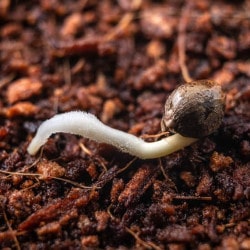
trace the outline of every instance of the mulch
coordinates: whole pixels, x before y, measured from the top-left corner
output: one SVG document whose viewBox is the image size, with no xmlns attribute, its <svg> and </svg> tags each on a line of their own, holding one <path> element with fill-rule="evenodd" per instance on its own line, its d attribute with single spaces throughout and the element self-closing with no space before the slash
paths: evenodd
<svg viewBox="0 0 250 250">
<path fill-rule="evenodd" d="M 250 249 L 250 30 L 249 1 L 211 0 L 190 1 L 94 0 L 66 0 L 22 1 L 0 0 L 0 233 L 0 249 L 168 249 L 172 250 L 195 249 L 203 250 L 218 249 Z M 225 115 L 221 127 L 213 134 L 180 151 L 159 159 L 149 160 L 136 159 L 108 145 L 95 142 L 75 135 L 63 134 L 54 134 L 36 156 L 30 156 L 27 152 L 27 147 L 41 123 L 56 114 L 74 110 L 88 111 L 110 126 L 154 141 L 153 135 L 160 133 L 160 124 L 166 98 L 178 85 L 191 79 L 213 79 L 221 85 L 226 94 Z"/>
</svg>

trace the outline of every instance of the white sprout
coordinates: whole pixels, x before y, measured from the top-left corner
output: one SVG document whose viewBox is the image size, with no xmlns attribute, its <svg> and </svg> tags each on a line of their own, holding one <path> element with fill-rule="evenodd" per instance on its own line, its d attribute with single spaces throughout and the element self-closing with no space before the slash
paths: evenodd
<svg viewBox="0 0 250 250">
<path fill-rule="evenodd" d="M 50 136 L 55 133 L 69 133 L 83 136 L 89 139 L 94 140 L 100 143 L 106 143 L 114 146 L 123 152 L 128 153 L 142 159 L 152 159 L 168 155 L 185 147 L 188 146 L 198 139 L 194 138 L 184 137 L 177 133 L 175 134 L 155 142 L 146 142 L 139 138 L 133 135 L 110 127 L 104 124 L 93 115 L 89 113 L 78 111 L 74 111 L 56 115 L 42 123 L 37 132 L 27 149 L 29 154 L 35 155 L 40 148 L 45 144 Z"/>
</svg>

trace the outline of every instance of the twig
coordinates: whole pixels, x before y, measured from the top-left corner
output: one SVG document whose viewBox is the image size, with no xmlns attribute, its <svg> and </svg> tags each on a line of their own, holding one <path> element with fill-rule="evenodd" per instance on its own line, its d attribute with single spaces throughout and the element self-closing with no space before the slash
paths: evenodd
<svg viewBox="0 0 250 250">
<path fill-rule="evenodd" d="M 69 60 L 65 60 L 63 64 L 63 68 L 64 80 L 66 86 L 70 87 L 72 82 L 71 77 L 72 79 L 71 75 L 71 71 L 70 64 Z"/>
<path fill-rule="evenodd" d="M 147 242 L 141 239 L 134 231 L 127 227 L 125 227 L 126 231 L 132 235 L 138 243 L 145 247 L 146 249 L 150 249 L 161 250 L 161 248 L 156 245 L 155 244 L 151 242 Z"/>
<path fill-rule="evenodd" d="M 89 156 L 93 156 L 93 154 L 82 142 L 80 143 L 79 144 L 80 149 L 81 148 L 83 152 L 87 154 Z"/>
<path fill-rule="evenodd" d="M 119 174 L 129 168 L 137 159 L 137 157 L 134 157 L 131 161 L 126 164 L 125 167 L 121 168 L 118 172 L 117 170 L 117 174 Z"/>
<path fill-rule="evenodd" d="M 4 219 L 8 228 L 12 235 L 13 239 L 15 243 L 16 248 L 17 250 L 21 250 L 20 244 L 16 236 L 16 233 L 12 228 L 10 224 L 5 211 L 3 205 L 1 205 Z"/>
<path fill-rule="evenodd" d="M 93 185 L 95 186 L 86 186 L 70 180 L 58 177 L 53 176 L 49 176 L 50 179 L 53 179 L 62 181 L 70 184 L 77 187 L 84 189 L 90 189 L 97 188 L 97 189 L 100 187 Z M 42 179 L 43 179 L 43 178 L 42 174 L 32 173 L 17 172 L 13 172 L 2 170 L 0 170 L 0 173 L 12 175 L 30 176 L 40 177 L 38 178 Z"/>
<path fill-rule="evenodd" d="M 108 41 L 109 41 L 118 37 L 126 30 L 127 26 L 131 23 L 134 18 L 134 15 L 132 13 L 128 13 L 126 14 L 125 14 L 114 29 L 109 33 L 105 36 L 105 40 Z"/>
<path fill-rule="evenodd" d="M 172 189 L 173 188 L 176 192 L 177 190 L 177 188 L 175 184 L 169 177 L 163 167 L 162 161 L 160 157 L 159 159 L 159 163 L 161 171 L 165 179 Z"/>
<path fill-rule="evenodd" d="M 117 217 L 116 217 L 112 214 L 111 209 L 112 204 L 110 204 L 107 209 L 107 213 L 108 213 L 111 219 L 116 220 L 117 220 Z"/>
<path fill-rule="evenodd" d="M 93 154 L 90 149 L 89 149 L 81 142 L 80 141 L 79 145 L 83 152 L 90 156 L 91 158 L 93 155 Z M 102 162 L 104 161 L 98 158 L 96 158 L 96 159 L 103 169 L 103 173 L 102 171 L 101 175 L 107 172 L 108 171 L 106 166 L 104 162 Z"/>
<path fill-rule="evenodd" d="M 192 200 L 207 201 L 211 201 L 212 199 L 212 197 L 208 196 L 202 196 L 204 197 L 196 196 L 181 196 L 175 195 L 177 196 L 173 196 L 173 199 L 180 200 Z"/>
<path fill-rule="evenodd" d="M 23 168 L 24 171 L 26 171 L 32 168 L 32 167 L 37 165 L 42 157 L 43 153 L 44 147 L 41 147 L 41 150 L 38 157 L 37 158 L 32 164 L 28 166 Z"/>
<path fill-rule="evenodd" d="M 153 138 L 157 139 L 163 136 L 165 136 L 169 135 L 169 132 L 167 131 L 163 131 L 165 132 L 161 132 L 154 135 L 143 134 L 143 135 L 139 137 L 143 139 Z"/>
<path fill-rule="evenodd" d="M 181 70 L 182 76 L 186 83 L 187 82 L 191 82 L 192 80 L 192 78 L 190 76 L 186 63 L 186 55 L 185 51 L 186 39 L 186 29 L 189 18 L 189 16 L 191 12 L 191 6 L 192 6 L 188 1 L 187 5 L 184 5 L 181 12 L 181 16 L 179 21 L 178 30 L 177 47 L 178 45 L 178 57 L 179 63 Z"/>
</svg>

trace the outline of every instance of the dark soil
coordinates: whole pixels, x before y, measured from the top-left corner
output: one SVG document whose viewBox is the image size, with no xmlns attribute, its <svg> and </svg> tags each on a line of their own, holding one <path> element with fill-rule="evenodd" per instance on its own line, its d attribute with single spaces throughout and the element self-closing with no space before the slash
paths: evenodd
<svg viewBox="0 0 250 250">
<path fill-rule="evenodd" d="M 103 0 L 60 0 L 22 1 L 0 0 L 0 7 L 0 232 L 0 249 L 168 249 L 172 250 L 195 249 L 203 250 L 216 249 L 250 249 L 250 23 L 250 1 L 223 1 L 201 0 L 197 1 Z M 41 122 L 56 114 L 72 110 L 84 110 L 94 114 L 109 126 L 140 136 L 154 135 L 160 132 L 160 123 L 166 98 L 176 86 L 190 79 L 212 79 L 221 84 L 226 94 L 225 117 L 218 131 L 181 151 L 157 160 L 144 160 L 136 159 L 107 145 L 97 143 L 74 135 L 58 134 L 51 137 L 39 155 L 31 156 L 25 151 Z"/>
</svg>

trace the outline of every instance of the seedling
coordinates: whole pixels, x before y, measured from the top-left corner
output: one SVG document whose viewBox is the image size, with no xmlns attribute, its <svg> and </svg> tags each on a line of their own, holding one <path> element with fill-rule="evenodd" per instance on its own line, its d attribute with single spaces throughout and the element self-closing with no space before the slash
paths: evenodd
<svg viewBox="0 0 250 250">
<path fill-rule="evenodd" d="M 119 130 L 110 127 L 104 124 L 93 115 L 89 113 L 78 111 L 74 111 L 56 115 L 50 119 L 41 124 L 35 136 L 31 142 L 27 150 L 32 155 L 36 154 L 42 145 L 44 145 L 50 136 L 55 133 L 69 133 L 83 136 L 101 143 L 106 143 L 114 146 L 122 151 L 143 159 L 149 159 L 161 157 L 172 153 L 190 145 L 201 137 L 206 136 L 214 132 L 220 125 L 223 117 L 224 101 L 224 95 L 219 85 L 212 81 L 206 80 L 201 80 L 182 85 L 175 90 L 167 99 L 161 125 L 163 131 L 169 130 L 176 133 L 158 141 L 152 142 L 146 142 L 135 136 Z"/>
</svg>

